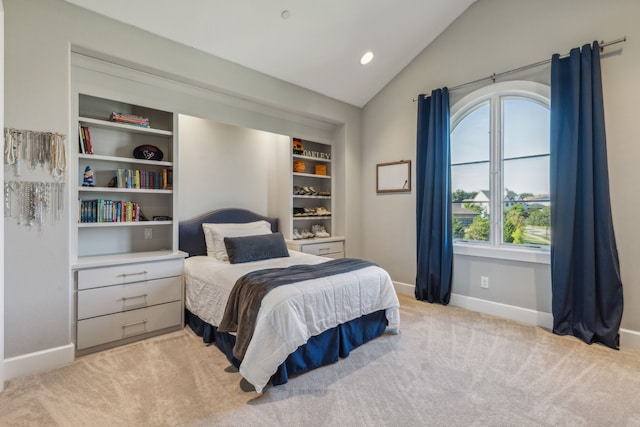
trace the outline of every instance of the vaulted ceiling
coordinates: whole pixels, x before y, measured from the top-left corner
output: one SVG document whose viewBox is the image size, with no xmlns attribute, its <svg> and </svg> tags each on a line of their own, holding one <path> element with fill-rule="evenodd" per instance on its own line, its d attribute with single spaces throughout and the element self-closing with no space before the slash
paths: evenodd
<svg viewBox="0 0 640 427">
<path fill-rule="evenodd" d="M 65 0 L 76 5 L 274 77 L 359 107 L 364 106 L 373 97 L 476 0 L 240 0 L 236 1 L 224 0 Z M 360 60 L 366 51 L 374 52 L 373 60 L 368 65 L 361 65 Z"/>
</svg>

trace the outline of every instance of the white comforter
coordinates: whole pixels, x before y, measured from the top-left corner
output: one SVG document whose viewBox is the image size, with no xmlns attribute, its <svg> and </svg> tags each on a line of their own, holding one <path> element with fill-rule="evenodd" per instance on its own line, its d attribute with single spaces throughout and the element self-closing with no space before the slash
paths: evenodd
<svg viewBox="0 0 640 427">
<path fill-rule="evenodd" d="M 399 304 L 391 279 L 386 271 L 378 267 L 368 267 L 351 272 L 282 286 L 270 291 L 263 300 L 257 319 L 255 332 L 239 369 L 242 376 L 260 392 L 287 357 L 310 338 L 338 325 L 372 312 L 385 309 L 389 330 L 397 331 L 399 327 Z M 237 279 L 251 271 L 268 268 L 286 267 L 298 264 L 316 264 L 329 259 L 290 250 L 290 257 L 239 264 L 232 264 L 221 262 L 212 257 L 200 256 L 188 258 L 185 263 L 186 307 L 204 321 L 216 327 L 221 321 L 229 294 Z"/>
</svg>

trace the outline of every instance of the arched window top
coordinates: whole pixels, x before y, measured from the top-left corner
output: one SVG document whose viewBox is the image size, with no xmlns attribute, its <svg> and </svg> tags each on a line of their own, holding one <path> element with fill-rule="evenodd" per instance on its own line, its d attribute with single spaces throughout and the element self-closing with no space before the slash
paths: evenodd
<svg viewBox="0 0 640 427">
<path fill-rule="evenodd" d="M 481 104 L 494 97 L 514 96 L 528 98 L 543 104 L 548 108 L 550 104 L 550 86 L 539 83 L 528 81 L 506 81 L 483 87 L 466 95 L 451 107 L 451 118 L 452 130 L 458 124 L 460 120 L 472 110 L 476 108 Z"/>
</svg>

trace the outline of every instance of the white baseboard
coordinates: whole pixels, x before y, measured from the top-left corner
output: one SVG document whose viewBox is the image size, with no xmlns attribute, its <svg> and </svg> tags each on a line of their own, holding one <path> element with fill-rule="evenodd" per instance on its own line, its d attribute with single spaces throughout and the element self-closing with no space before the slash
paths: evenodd
<svg viewBox="0 0 640 427">
<path fill-rule="evenodd" d="M 632 330 L 621 328 L 620 331 L 620 345 L 629 348 L 640 349 L 640 332 Z"/>
<path fill-rule="evenodd" d="M 481 299 L 451 293 L 450 305 L 479 312 L 545 328 L 552 329 L 553 325 L 553 318 L 552 314 L 524 308 Z M 620 340 L 621 346 L 636 349 L 640 349 L 640 332 L 622 328 L 620 330 Z M 415 295 L 415 286 L 409 284 L 398 282 L 394 282 L 394 287 L 398 294 L 413 296 Z"/>
<path fill-rule="evenodd" d="M 74 359 L 75 347 L 73 343 L 63 346 L 9 358 L 4 360 L 4 368 L 5 380 L 7 380 L 21 376 L 53 369 L 71 363 Z"/>
</svg>

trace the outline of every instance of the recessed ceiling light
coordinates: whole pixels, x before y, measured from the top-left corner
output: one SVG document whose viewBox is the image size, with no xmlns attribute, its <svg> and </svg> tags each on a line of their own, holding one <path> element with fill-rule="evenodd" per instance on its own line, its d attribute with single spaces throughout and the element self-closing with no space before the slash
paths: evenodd
<svg viewBox="0 0 640 427">
<path fill-rule="evenodd" d="M 362 65 L 366 65 L 371 62 L 374 56 L 373 52 L 369 51 L 368 51 L 361 57 L 360 62 Z"/>
<path fill-rule="evenodd" d="M 281 18 L 284 19 L 288 19 L 290 17 L 290 13 L 289 10 L 283 10 L 281 13 Z"/>
</svg>

